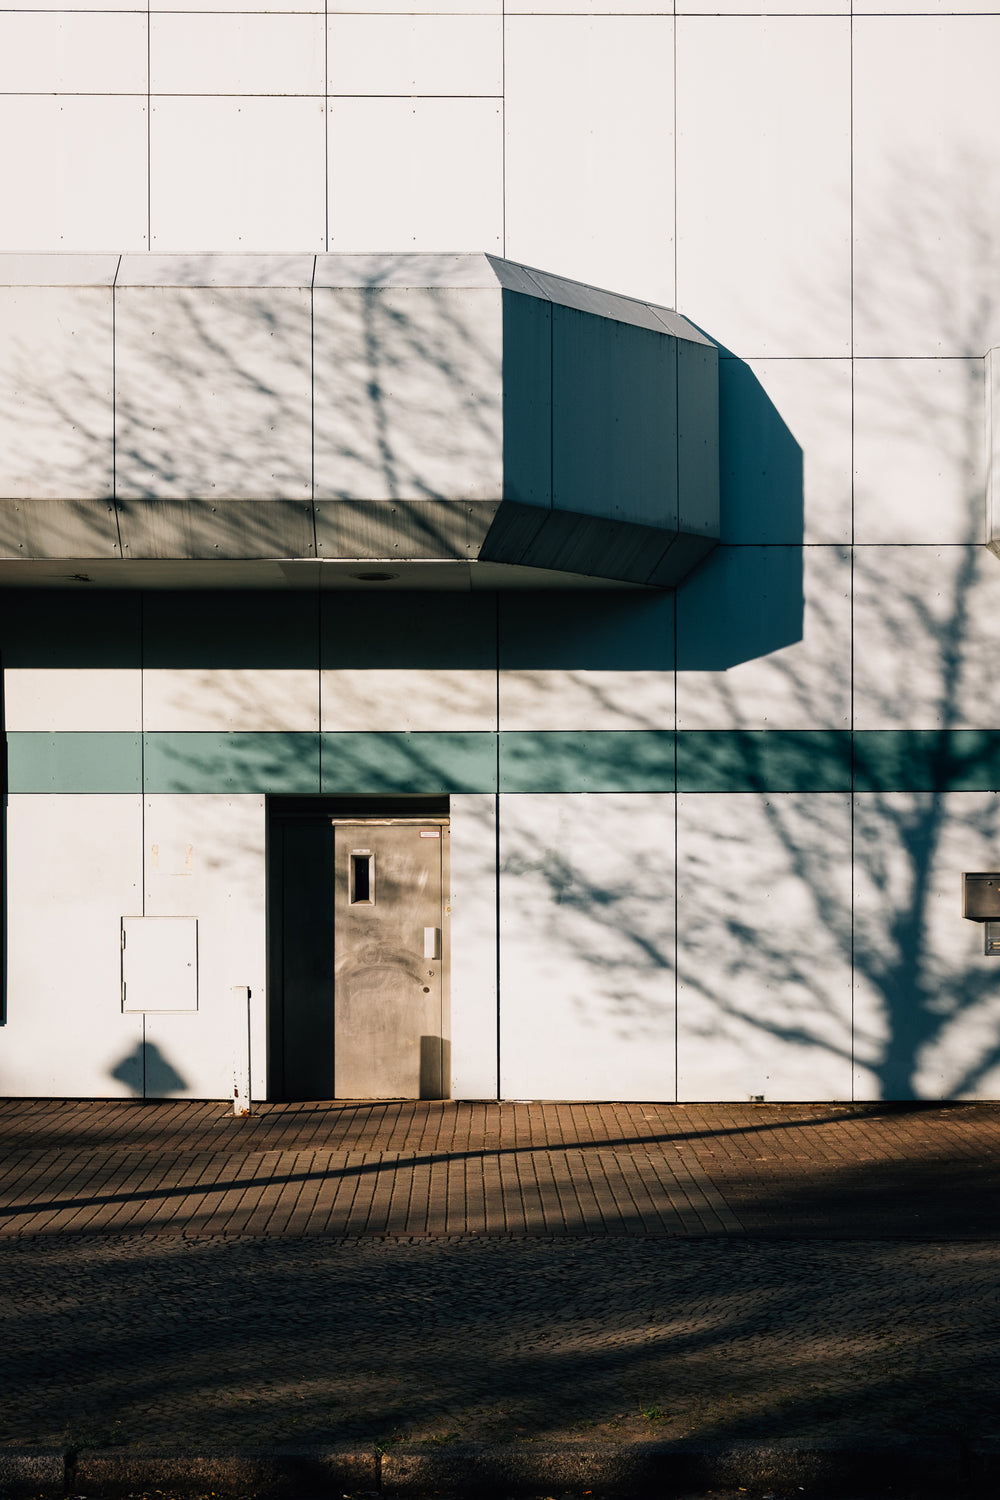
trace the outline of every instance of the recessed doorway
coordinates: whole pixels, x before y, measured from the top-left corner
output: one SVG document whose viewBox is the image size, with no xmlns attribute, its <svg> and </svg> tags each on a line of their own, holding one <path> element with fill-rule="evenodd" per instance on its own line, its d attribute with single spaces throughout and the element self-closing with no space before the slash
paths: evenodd
<svg viewBox="0 0 1000 1500">
<path fill-rule="evenodd" d="M 448 798 L 333 798 L 273 799 L 269 805 L 269 1098 L 288 1100 L 347 1098 L 443 1098 L 449 1094 L 447 1033 L 448 969 L 447 875 L 448 867 Z"/>
</svg>

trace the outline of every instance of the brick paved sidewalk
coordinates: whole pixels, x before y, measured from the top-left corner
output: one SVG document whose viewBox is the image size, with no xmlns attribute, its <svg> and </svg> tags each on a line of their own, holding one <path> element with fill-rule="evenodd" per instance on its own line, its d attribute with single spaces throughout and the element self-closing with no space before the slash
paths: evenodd
<svg viewBox="0 0 1000 1500">
<path fill-rule="evenodd" d="M 301 1234 L 608 1234 L 689 1236 L 735 1234 L 788 1236 L 990 1238 L 1000 1229 L 1000 1104 L 895 1107 L 834 1105 L 486 1104 L 395 1102 L 258 1106 L 250 1120 L 238 1120 L 215 1102 L 0 1101 L 0 1236 L 68 1233 Z"/>
<path fill-rule="evenodd" d="M 263 1106 L 250 1121 L 235 1121 L 220 1104 L 0 1102 L 0 1285 L 0 1445 L 71 1450 L 115 1443 L 130 1451 L 207 1453 L 264 1444 L 396 1444 L 611 1442 L 663 1439 L 728 1442 L 777 1436 L 911 1435 L 968 1438 L 1000 1430 L 1000 1284 L 998 1277 L 1000 1107 L 549 1105 L 406 1104 Z"/>
</svg>

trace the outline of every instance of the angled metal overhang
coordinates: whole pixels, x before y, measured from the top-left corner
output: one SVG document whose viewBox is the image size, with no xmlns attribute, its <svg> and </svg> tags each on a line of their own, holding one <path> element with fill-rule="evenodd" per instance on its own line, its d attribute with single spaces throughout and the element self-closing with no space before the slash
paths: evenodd
<svg viewBox="0 0 1000 1500">
<path fill-rule="evenodd" d="M 0 256 L 0 579 L 8 583 L 158 587 L 368 586 L 367 574 L 382 574 L 388 587 L 674 587 L 718 540 L 718 349 L 676 312 L 486 255 L 155 256 Z"/>
</svg>

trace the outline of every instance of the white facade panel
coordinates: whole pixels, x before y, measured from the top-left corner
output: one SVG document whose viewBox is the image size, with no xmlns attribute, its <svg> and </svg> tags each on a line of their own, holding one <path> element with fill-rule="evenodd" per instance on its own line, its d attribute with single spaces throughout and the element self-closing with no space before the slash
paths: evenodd
<svg viewBox="0 0 1000 1500">
<path fill-rule="evenodd" d="M 94 12 L 96 8 L 94 0 L 63 0 L 46 0 L 45 4 L 33 4 L 30 9 L 40 11 L 73 12 Z M 138 5 L 136 0 L 107 0 L 107 4 L 102 0 L 100 7 L 101 12 L 135 12 L 145 19 L 146 10 Z"/>
<path fill-rule="evenodd" d="M 784 359 L 740 361 L 723 359 L 720 370 L 722 497 L 722 534 L 728 543 L 750 544 L 849 544 L 851 540 L 851 431 L 852 367 L 850 359 Z"/>
<path fill-rule="evenodd" d="M 145 14 L 69 11 L 65 13 L 8 10 L 0 14 L 0 93 L 31 94 L 145 94 L 147 90 L 147 23 Z"/>
<path fill-rule="evenodd" d="M 309 292 L 303 290 L 271 289 L 132 288 L 117 292 L 117 493 L 128 498 L 306 498 L 311 488 L 311 389 Z"/>
<path fill-rule="evenodd" d="M 850 21 L 837 17 L 680 17 L 677 22 L 677 308 L 694 316 L 700 326 L 738 356 L 843 356 L 851 353 L 850 168 Z"/>
<path fill-rule="evenodd" d="M 498 1064 L 497 1033 L 496 798 L 489 794 L 454 795 L 450 801 L 451 1004 L 451 1097 L 459 1099 L 497 1098 Z"/>
<path fill-rule="evenodd" d="M 501 796 L 500 895 L 501 1094 L 506 1098 L 623 1099 L 672 1099 L 674 1088 L 673 796 L 656 794 Z"/>
<path fill-rule="evenodd" d="M 173 13 L 201 13 L 251 15 L 264 14 L 268 15 L 296 13 L 324 15 L 324 6 L 321 0 L 162 0 L 150 8 L 150 16 Z"/>
<path fill-rule="evenodd" d="M 184 253 L 209 247 L 221 251 L 298 252 L 325 248 L 325 133 L 322 101 L 304 98 L 177 98 L 160 96 L 153 99 L 150 126 L 150 192 L 151 248 L 159 251 Z"/>
<path fill-rule="evenodd" d="M 508 18 L 505 33 L 505 253 L 518 260 L 583 281 L 673 306 L 673 23 L 670 17 L 544 16 Z"/>
<path fill-rule="evenodd" d="M 982 546 L 856 548 L 854 584 L 854 728 L 859 729 L 994 728 L 1000 721 L 1000 684 L 995 667 L 1000 655 L 1000 568 L 995 557 Z"/>
<path fill-rule="evenodd" d="M 635 729 L 673 730 L 675 686 L 673 672 L 535 669 L 499 672 L 500 730 L 524 731 L 593 730 L 597 731 Z"/>
<path fill-rule="evenodd" d="M 858 16 L 854 23 L 854 126 L 856 143 L 854 177 L 855 354 L 898 357 L 979 357 L 1000 340 L 1000 286 L 996 277 L 1000 244 L 1000 165 L 995 144 L 1000 137 L 1000 97 L 995 87 L 996 61 L 1000 47 L 1000 16 Z"/>
<path fill-rule="evenodd" d="M 678 1097 L 682 1100 L 765 1100 L 847 1099 L 851 1098 L 851 807 L 849 794 L 739 794 L 680 795 L 677 808 L 678 886 Z"/>
<path fill-rule="evenodd" d="M 328 19 L 328 90 L 331 95 L 423 95 L 500 96 L 503 91 L 503 43 L 500 16 L 478 15 L 367 15 L 333 14 Z"/>
<path fill-rule="evenodd" d="M 147 731 L 205 732 L 210 731 L 310 732 L 319 729 L 319 684 L 316 671 L 267 668 L 146 668 L 143 674 L 143 728 Z"/>
<path fill-rule="evenodd" d="M 9 1096 L 129 1097 L 142 1095 L 142 1018 L 121 1013 L 121 918 L 141 903 L 141 799 L 137 796 L 10 796 L 7 807 L 7 860 L 11 878 L 7 895 L 8 964 L 6 1021 L 0 1051 L 0 1093 Z"/>
<path fill-rule="evenodd" d="M 904 544 L 983 543 L 985 539 L 984 360 L 858 359 L 855 368 L 855 540 L 859 543 Z"/>
<path fill-rule="evenodd" d="M 500 102 L 492 99 L 423 98 L 412 100 L 377 98 L 341 98 L 332 100 L 328 110 L 329 249 L 337 251 L 369 251 L 374 250 L 485 251 L 501 254 L 503 241 L 503 152 Z"/>
<path fill-rule="evenodd" d="M 138 668 L 63 668 L 7 667 L 3 674 L 5 729 L 18 732 L 139 732 L 142 727 L 142 674 Z"/>
<path fill-rule="evenodd" d="M 323 731 L 440 731 L 494 731 L 497 726 L 497 699 L 496 674 L 485 669 L 340 669 L 324 669 L 321 674 L 322 726 Z"/>
<path fill-rule="evenodd" d="M 317 498 L 500 500 L 502 492 L 502 312 L 497 290 L 441 288 L 422 291 L 388 289 L 378 291 L 320 289 L 314 294 L 315 368 L 315 492 Z"/>
<path fill-rule="evenodd" d="M 111 289 L 31 286 L 0 288 L 0 311 L 7 333 L 0 346 L 0 494 L 5 497 L 108 499 L 113 492 L 113 310 Z"/>
<path fill-rule="evenodd" d="M 921 0 L 919 10 L 920 16 L 995 14 L 988 0 L 963 0 L 959 6 L 952 0 Z M 887 16 L 904 15 L 912 16 L 916 10 L 912 0 L 854 0 L 853 13 L 858 16 L 867 15 Z"/>
<path fill-rule="evenodd" d="M 677 594 L 678 629 L 677 729 L 844 729 L 850 724 L 851 588 L 851 549 L 835 547 L 720 547 Z"/>
<path fill-rule="evenodd" d="M 464 15 L 469 14 L 499 16 L 503 9 L 502 0 L 436 0 L 432 9 L 427 0 L 329 0 L 326 13 L 331 16 L 339 14 L 362 15 Z"/>
<path fill-rule="evenodd" d="M 149 21 L 150 87 L 154 94 L 189 95 L 324 95 L 324 46 L 323 25 L 319 16 L 307 14 L 194 14 L 152 14 Z"/>
<path fill-rule="evenodd" d="M 1000 1092 L 997 1039 L 1000 1035 L 1000 970 L 995 959 L 984 956 L 983 926 L 962 917 L 962 878 L 964 871 L 996 869 L 1000 822 L 997 792 L 887 793 L 858 796 L 855 800 L 855 1097 L 864 1099 L 951 1098 L 996 1098 Z"/>
<path fill-rule="evenodd" d="M 266 1091 L 265 1046 L 265 819 L 263 796 L 165 795 L 144 798 L 144 872 L 146 916 L 197 915 L 198 921 L 199 969 L 199 1006 L 197 1014 L 146 1016 L 147 1069 L 155 1069 L 170 1086 L 161 1090 L 175 1097 L 227 1098 L 231 1096 L 234 1013 L 231 991 L 237 985 L 251 988 L 251 1070 L 254 1097 L 262 1097 Z"/>
<path fill-rule="evenodd" d="M 678 0 L 676 12 L 677 16 L 696 15 L 730 15 L 771 16 L 850 15 L 852 10 L 851 0 L 725 0 L 724 6 L 717 0 Z"/>
<path fill-rule="evenodd" d="M 603 16 L 634 16 L 653 15 L 662 16 L 664 12 L 658 0 L 546 0 L 543 12 L 535 0 L 507 0 L 503 10 L 507 16 L 537 15 L 554 16 L 566 15 L 576 17 Z"/>
<path fill-rule="evenodd" d="M 30 142 L 31 150 L 8 150 L 0 155 L 0 201 L 6 206 L 0 220 L 0 251 L 118 252 L 147 250 L 148 199 L 147 106 L 145 98 L 113 96 L 0 96 L 0 138 Z"/>
</svg>

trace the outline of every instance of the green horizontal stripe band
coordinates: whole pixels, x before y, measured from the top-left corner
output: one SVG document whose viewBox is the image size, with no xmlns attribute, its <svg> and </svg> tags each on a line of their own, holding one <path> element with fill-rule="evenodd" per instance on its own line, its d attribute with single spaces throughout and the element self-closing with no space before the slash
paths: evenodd
<svg viewBox="0 0 1000 1500">
<path fill-rule="evenodd" d="M 674 791 L 675 735 L 669 731 L 507 731 L 499 735 L 500 791 L 511 793 L 645 791 Z"/>
<path fill-rule="evenodd" d="M 445 732 L 347 732 L 322 734 L 322 791 L 326 793 L 445 793 L 492 792 L 496 790 L 497 734 L 490 732 Z"/>
<path fill-rule="evenodd" d="M 780 731 L 551 731 L 368 733 L 197 732 L 179 733 L 75 732 L 11 732 L 7 735 L 9 793 L 224 793 L 241 794 L 544 792 L 820 793 L 943 792 L 1000 789 L 1000 731 L 958 730 Z"/>
<path fill-rule="evenodd" d="M 938 730 L 872 730 L 855 732 L 853 749 L 854 787 L 855 791 L 983 791 L 1000 789 L 1000 730 L 942 729 Z"/>
<path fill-rule="evenodd" d="M 186 733 L 149 733 L 144 736 L 144 791 L 148 793 L 243 793 L 306 794 L 319 791 L 319 734 L 272 732 L 190 732 Z"/>
<path fill-rule="evenodd" d="M 7 788 L 10 793 L 138 793 L 142 791 L 142 736 L 138 733 L 116 732 L 8 732 L 7 737 Z"/>
</svg>

